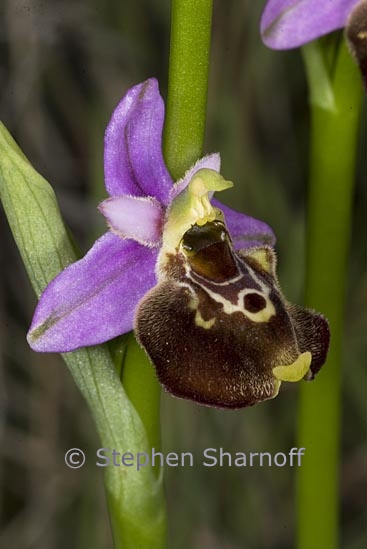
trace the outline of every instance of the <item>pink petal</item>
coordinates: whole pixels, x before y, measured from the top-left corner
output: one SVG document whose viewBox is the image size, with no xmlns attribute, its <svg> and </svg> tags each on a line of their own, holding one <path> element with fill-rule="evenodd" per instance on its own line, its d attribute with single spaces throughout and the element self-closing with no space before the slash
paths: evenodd
<svg viewBox="0 0 367 549">
<path fill-rule="evenodd" d="M 124 241 L 112 233 L 106 233 L 94 245 L 84 258 L 66 268 L 49 284 L 42 295 L 36 310 L 28 336 L 28 342 L 35 351 L 46 352 L 66 352 L 82 347 L 101 343 L 131 330 L 136 306 L 139 301 L 156 283 L 154 271 L 157 255 L 157 251 L 145 247 L 131 240 Z"/>
<path fill-rule="evenodd" d="M 164 217 L 164 213 L 159 203 L 152 197 L 138 198 L 130 196 L 120 196 L 106 200 L 100 204 L 99 209 L 106 218 L 112 232 L 123 238 L 131 238 L 144 245 L 149 246 L 158 246 L 161 240 L 162 228 Z"/>
</svg>

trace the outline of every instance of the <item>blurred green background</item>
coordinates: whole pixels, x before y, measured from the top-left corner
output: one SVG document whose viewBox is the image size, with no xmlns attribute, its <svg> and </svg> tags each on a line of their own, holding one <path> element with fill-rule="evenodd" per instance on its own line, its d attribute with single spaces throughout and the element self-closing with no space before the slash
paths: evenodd
<svg viewBox="0 0 367 549">
<path fill-rule="evenodd" d="M 95 206 L 105 195 L 103 183 L 103 132 L 114 107 L 129 87 L 151 76 L 158 77 L 163 97 L 166 92 L 169 39 L 170 5 L 165 0 L 3 0 L 0 7 L 0 116 L 38 171 L 54 186 L 64 218 L 84 252 L 106 228 Z M 103 489 L 103 470 L 95 466 L 94 452 L 100 446 L 89 413 L 61 359 L 56 355 L 37 355 L 28 348 L 25 337 L 36 302 L 6 221 L 1 210 L 0 363 L 0 547 L 16 549 L 52 549 L 68 547 L 95 549 L 112 547 Z M 236 208 L 268 222 L 277 233 L 278 273 L 285 294 L 290 301 L 302 302 L 309 118 L 307 103 L 307 90 L 299 51 L 275 52 L 264 48 L 259 35 L 259 17 L 264 2 L 215 1 L 205 153 L 221 151 L 223 174 L 237 185 L 220 198 Z M 202 467 L 202 451 L 209 446 L 231 452 L 288 452 L 295 445 L 297 401 L 297 387 L 286 385 L 276 400 L 235 412 L 218 411 L 162 395 L 162 428 L 164 452 L 192 452 L 195 466 L 164 469 L 170 528 L 170 547 L 214 549 L 260 548 L 285 549 L 294 547 L 294 499 L 296 467 Z M 345 325 L 341 483 L 341 547 L 355 549 L 367 546 L 365 493 L 367 488 L 366 421 L 366 287 L 366 166 L 367 151 L 365 107 L 362 119 Z M 64 463 L 64 452 L 73 447 L 84 449 L 88 461 L 83 469 L 69 470 Z M 315 493 L 315 505 L 310 511 L 310 529 L 314 513 L 327 513 L 327 509 L 319 509 Z M 320 462 L 319 467 L 328 475 L 328 464 Z"/>
</svg>

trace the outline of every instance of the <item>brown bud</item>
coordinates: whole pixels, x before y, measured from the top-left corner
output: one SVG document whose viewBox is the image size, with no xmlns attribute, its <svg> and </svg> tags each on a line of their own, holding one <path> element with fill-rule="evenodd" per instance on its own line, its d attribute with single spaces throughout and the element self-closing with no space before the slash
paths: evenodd
<svg viewBox="0 0 367 549">
<path fill-rule="evenodd" d="M 347 22 L 346 29 L 346 36 L 352 53 L 358 62 L 366 89 L 367 89 L 367 0 L 361 0 L 354 8 L 351 13 Z"/>
</svg>

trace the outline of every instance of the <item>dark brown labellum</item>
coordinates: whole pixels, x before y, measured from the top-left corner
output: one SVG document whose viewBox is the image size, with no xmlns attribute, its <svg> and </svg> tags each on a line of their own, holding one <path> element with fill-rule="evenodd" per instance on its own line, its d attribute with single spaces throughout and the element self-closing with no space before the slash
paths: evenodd
<svg viewBox="0 0 367 549">
<path fill-rule="evenodd" d="M 325 361 L 329 340 L 328 322 L 317 313 L 287 304 L 282 295 L 275 274 L 275 256 L 271 247 L 251 248 L 235 253 L 225 225 L 218 220 L 201 226 L 195 225 L 184 235 L 177 253 L 167 256 L 158 284 L 143 298 L 138 307 L 135 324 L 136 336 L 155 366 L 159 380 L 169 392 L 179 397 L 187 398 L 203 404 L 226 408 L 236 408 L 249 406 L 277 395 L 282 378 L 274 376 L 273 369 L 279 366 L 293 365 L 302 353 L 312 352 L 312 361 L 306 375 L 310 380 Z"/>
</svg>

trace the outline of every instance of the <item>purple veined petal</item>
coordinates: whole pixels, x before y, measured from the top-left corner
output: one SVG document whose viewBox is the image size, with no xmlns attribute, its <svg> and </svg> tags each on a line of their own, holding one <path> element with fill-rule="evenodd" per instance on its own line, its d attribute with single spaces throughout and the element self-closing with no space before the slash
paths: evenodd
<svg viewBox="0 0 367 549">
<path fill-rule="evenodd" d="M 149 197 L 144 198 L 140 197 L 134 197 L 126 195 L 107 199 L 99 205 L 99 209 L 106 218 L 108 224 L 112 232 L 123 238 L 130 238 L 146 246 L 153 247 L 158 246 L 161 240 L 164 217 L 164 212 L 159 202 L 153 198 Z"/>
<path fill-rule="evenodd" d="M 266 223 L 234 210 L 214 199 L 210 202 L 222 211 L 224 215 L 227 227 L 232 238 L 234 249 L 238 250 L 256 246 L 269 245 L 274 247 L 275 241 L 275 236 L 271 228 Z"/>
<path fill-rule="evenodd" d="M 27 337 L 29 344 L 37 352 L 68 352 L 84 346 L 99 344 L 132 329 L 134 313 L 139 300 L 156 284 L 154 270 L 158 251 L 144 247 L 132 240 L 123 240 L 111 233 L 106 233 L 94 245 L 84 258 L 66 268 L 47 286 L 36 309 L 30 330 Z"/>
<path fill-rule="evenodd" d="M 131 88 L 121 101 L 113 113 L 105 134 L 105 147 L 104 160 L 105 182 L 106 188 L 110 196 L 129 195 L 144 197 L 145 196 L 153 196 L 164 205 L 168 204 L 169 195 L 173 182 L 164 163 L 162 152 L 162 132 L 164 117 L 164 104 L 159 92 L 157 80 L 152 78 L 143 83 Z"/>
<path fill-rule="evenodd" d="M 205 156 L 197 161 L 192 167 L 188 169 L 183 178 L 173 185 L 170 195 L 170 202 L 181 192 L 185 189 L 190 182 L 193 177 L 195 173 L 201 169 L 211 169 L 217 172 L 220 172 L 221 159 L 219 153 L 214 153 Z"/>
<path fill-rule="evenodd" d="M 266 5 L 261 18 L 260 27 L 263 41 L 269 47 L 275 49 L 289 49 L 297 47 L 340 28 L 344 27 L 348 16 L 354 5 L 358 4 L 358 0 L 269 0 Z"/>
</svg>

